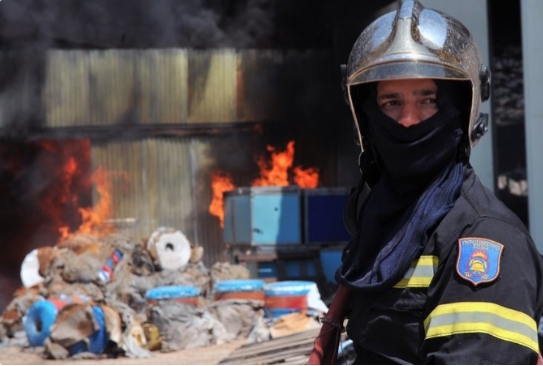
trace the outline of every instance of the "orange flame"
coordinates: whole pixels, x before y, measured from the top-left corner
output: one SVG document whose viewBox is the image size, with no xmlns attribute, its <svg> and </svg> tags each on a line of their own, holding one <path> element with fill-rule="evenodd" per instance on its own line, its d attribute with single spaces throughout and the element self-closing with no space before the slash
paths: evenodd
<svg viewBox="0 0 543 366">
<path fill-rule="evenodd" d="M 292 168 L 294 157 L 294 141 L 289 141 L 285 151 L 277 151 L 277 149 L 271 146 L 267 146 L 267 150 L 271 153 L 271 161 L 269 164 L 264 157 L 260 157 L 256 162 L 260 168 L 260 177 L 256 179 L 252 182 L 252 186 L 290 186 L 289 173 L 294 175 L 292 178 L 295 184 L 302 188 L 314 188 L 318 186 L 319 180 L 319 176 L 318 169 L 314 168 L 303 169 L 298 166 Z M 220 225 L 224 228 L 224 214 L 223 193 L 230 190 L 234 190 L 235 186 L 229 176 L 215 172 L 212 177 L 211 185 L 213 194 L 213 198 L 209 208 L 209 212 L 220 219 Z"/>
<path fill-rule="evenodd" d="M 111 232 L 113 229 L 112 225 L 108 224 L 105 220 L 110 217 L 111 211 L 111 183 L 107 172 L 103 168 L 98 168 L 92 175 L 92 182 L 96 185 L 96 189 L 101 199 L 91 208 L 86 208 L 82 207 L 78 209 L 82 219 L 82 223 L 76 231 L 71 234 L 68 226 L 59 227 L 59 232 L 61 235 L 61 239 L 66 239 L 71 236 L 77 234 L 88 234 L 105 235 Z"/>
<path fill-rule="evenodd" d="M 294 158 L 294 141 L 290 141 L 287 145 L 287 149 L 283 152 L 277 152 L 275 148 L 271 146 L 267 146 L 267 150 L 271 153 L 271 167 L 268 168 L 268 164 L 264 157 L 260 157 L 257 162 L 260 168 L 260 172 L 261 176 L 253 181 L 252 186 L 289 186 L 288 171 L 292 165 Z"/>
<path fill-rule="evenodd" d="M 217 172 L 212 175 L 212 183 L 211 183 L 213 195 L 212 201 L 209 207 L 209 212 L 213 215 L 218 217 L 220 221 L 221 228 L 224 227 L 224 203 L 223 194 L 228 191 L 233 190 L 235 187 L 229 175 L 225 175 Z"/>
<path fill-rule="evenodd" d="M 293 180 L 299 187 L 304 188 L 315 188 L 318 186 L 319 178 L 318 170 L 314 168 L 303 169 L 299 167 L 294 167 L 294 176 Z"/>
<path fill-rule="evenodd" d="M 44 228 L 58 240 L 58 234 L 68 235 L 70 227 L 78 223 L 78 207 L 87 206 L 90 201 L 90 183 L 88 177 L 88 171 L 90 164 L 90 142 L 86 140 L 66 140 L 62 141 L 42 140 L 30 145 L 39 152 L 40 163 L 37 168 L 39 172 L 43 172 L 47 179 L 37 194 L 39 214 L 43 216 Z"/>
</svg>

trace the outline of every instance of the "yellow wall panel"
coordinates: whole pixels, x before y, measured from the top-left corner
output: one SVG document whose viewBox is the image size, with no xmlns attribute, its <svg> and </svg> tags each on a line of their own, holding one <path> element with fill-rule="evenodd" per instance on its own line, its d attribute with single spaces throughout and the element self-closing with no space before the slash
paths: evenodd
<svg viewBox="0 0 543 366">
<path fill-rule="evenodd" d="M 223 50 L 204 51 L 192 50 L 189 53 L 189 123 L 206 123 L 237 122 L 236 92 L 237 72 L 237 57 L 234 50 Z"/>
<path fill-rule="evenodd" d="M 134 73 L 133 51 L 106 50 L 108 51 L 89 51 L 89 70 L 90 110 L 89 119 L 90 125 L 98 125 L 129 124 L 135 122 L 134 112 L 136 104 L 135 82 Z"/>
<path fill-rule="evenodd" d="M 76 125 L 84 125 L 88 124 L 89 114 L 89 86 L 87 52 L 83 51 L 64 51 L 57 50 L 47 52 L 46 78 L 43 96 L 44 100 L 45 115 L 46 125 L 50 127 L 62 127 Z"/>
</svg>

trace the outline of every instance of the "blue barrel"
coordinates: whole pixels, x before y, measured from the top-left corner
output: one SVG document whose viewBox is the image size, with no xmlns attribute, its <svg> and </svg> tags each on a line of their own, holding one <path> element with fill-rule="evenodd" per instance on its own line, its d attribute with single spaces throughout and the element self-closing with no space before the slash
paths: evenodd
<svg viewBox="0 0 543 366">
<path fill-rule="evenodd" d="M 276 318 L 286 314 L 298 312 L 305 312 L 307 309 L 307 296 L 312 287 L 316 285 L 316 282 L 306 281 L 281 281 L 277 282 L 264 284 L 265 302 L 265 311 L 268 317 Z"/>
<path fill-rule="evenodd" d="M 164 286 L 158 287 L 151 289 L 146 292 L 145 296 L 149 304 L 153 305 L 162 300 L 169 300 L 184 303 L 191 304 L 197 306 L 198 304 L 198 297 L 200 294 L 200 288 L 195 286 L 180 286 L 172 285 L 170 286 Z"/>
<path fill-rule="evenodd" d="M 84 352 L 90 352 L 96 354 L 102 354 L 107 346 L 109 339 L 107 335 L 103 310 L 101 307 L 96 305 L 91 308 L 93 308 L 93 312 L 99 326 L 99 329 L 94 332 L 89 338 L 88 344 L 84 339 L 74 344 L 68 348 L 70 354 L 72 355 Z"/>
<path fill-rule="evenodd" d="M 23 326 L 30 346 L 34 347 L 43 346 L 45 339 L 50 335 L 50 327 L 55 322 L 58 310 L 52 302 L 47 300 L 39 300 L 32 305 L 27 311 L 23 321 Z"/>
<path fill-rule="evenodd" d="M 214 299 L 217 300 L 238 299 L 245 300 L 250 299 L 255 300 L 264 301 L 264 293 L 263 288 L 265 283 L 264 280 L 258 279 L 238 279 L 234 280 L 230 280 L 218 281 L 214 286 Z"/>
</svg>

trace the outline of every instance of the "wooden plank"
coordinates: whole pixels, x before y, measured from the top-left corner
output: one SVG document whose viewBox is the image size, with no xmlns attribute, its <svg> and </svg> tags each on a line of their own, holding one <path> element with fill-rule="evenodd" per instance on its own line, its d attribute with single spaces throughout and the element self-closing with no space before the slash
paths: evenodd
<svg viewBox="0 0 543 366">
<path fill-rule="evenodd" d="M 274 339 L 259 343 L 246 344 L 238 349 L 233 353 L 238 354 L 254 354 L 257 352 L 264 352 L 268 350 L 272 350 L 280 348 L 287 346 L 296 346 L 302 344 L 309 341 L 312 343 L 317 336 L 320 330 L 316 328 L 308 331 L 300 332 L 295 334 Z"/>
<path fill-rule="evenodd" d="M 269 365 L 277 363 L 293 357 L 302 357 L 308 358 L 310 353 L 313 348 L 312 344 L 293 349 L 281 351 L 277 350 L 273 353 L 261 355 L 254 355 L 253 357 L 249 357 L 230 359 L 221 362 L 220 364 L 245 364 L 252 365 L 265 364 Z"/>
<path fill-rule="evenodd" d="M 278 365 L 306 365 L 309 357 L 309 355 L 299 355 L 301 356 L 297 356 L 289 358 L 285 358 L 284 362 L 276 363 Z"/>
<path fill-rule="evenodd" d="M 259 343 L 245 345 L 236 350 L 220 362 L 220 364 L 271 364 L 284 363 L 291 364 L 289 360 L 300 359 L 304 359 L 303 363 L 305 363 L 313 347 L 314 341 L 320 330 L 321 329 L 313 329 Z"/>
<path fill-rule="evenodd" d="M 243 350 L 239 352 L 234 352 L 230 357 L 242 358 L 248 356 L 253 356 L 256 354 L 264 354 L 268 352 L 276 352 L 281 349 L 297 347 L 303 346 L 310 343 L 313 346 L 314 337 L 309 340 L 302 340 L 294 342 L 290 342 L 282 344 L 278 344 L 273 346 L 267 345 L 262 345 L 266 347 L 260 347 L 256 349 L 249 349 Z"/>
</svg>

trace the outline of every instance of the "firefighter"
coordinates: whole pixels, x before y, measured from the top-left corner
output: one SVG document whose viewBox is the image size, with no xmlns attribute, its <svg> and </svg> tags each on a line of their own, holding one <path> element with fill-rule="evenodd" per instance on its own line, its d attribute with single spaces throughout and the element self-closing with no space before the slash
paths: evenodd
<svg viewBox="0 0 543 366">
<path fill-rule="evenodd" d="M 470 32 L 457 20 L 439 11 L 423 7 L 420 2 L 403 0 L 398 10 L 380 16 L 362 32 L 353 47 L 345 69 L 344 90 L 353 115 L 362 152 L 360 158 L 361 184 L 346 208 L 345 221 L 354 238 L 343 251 L 342 262 L 335 275 L 339 286 L 308 360 L 309 364 L 337 363 L 337 347 L 344 324 L 356 351 L 355 364 L 419 364 L 423 363 L 486 364 L 535 364 L 539 358 L 538 323 L 543 311 L 543 261 L 523 223 L 481 183 L 469 162 L 470 152 L 487 129 L 488 118 L 480 112 L 481 104 L 489 98 L 490 72 L 482 63 L 479 49 Z"/>
</svg>

